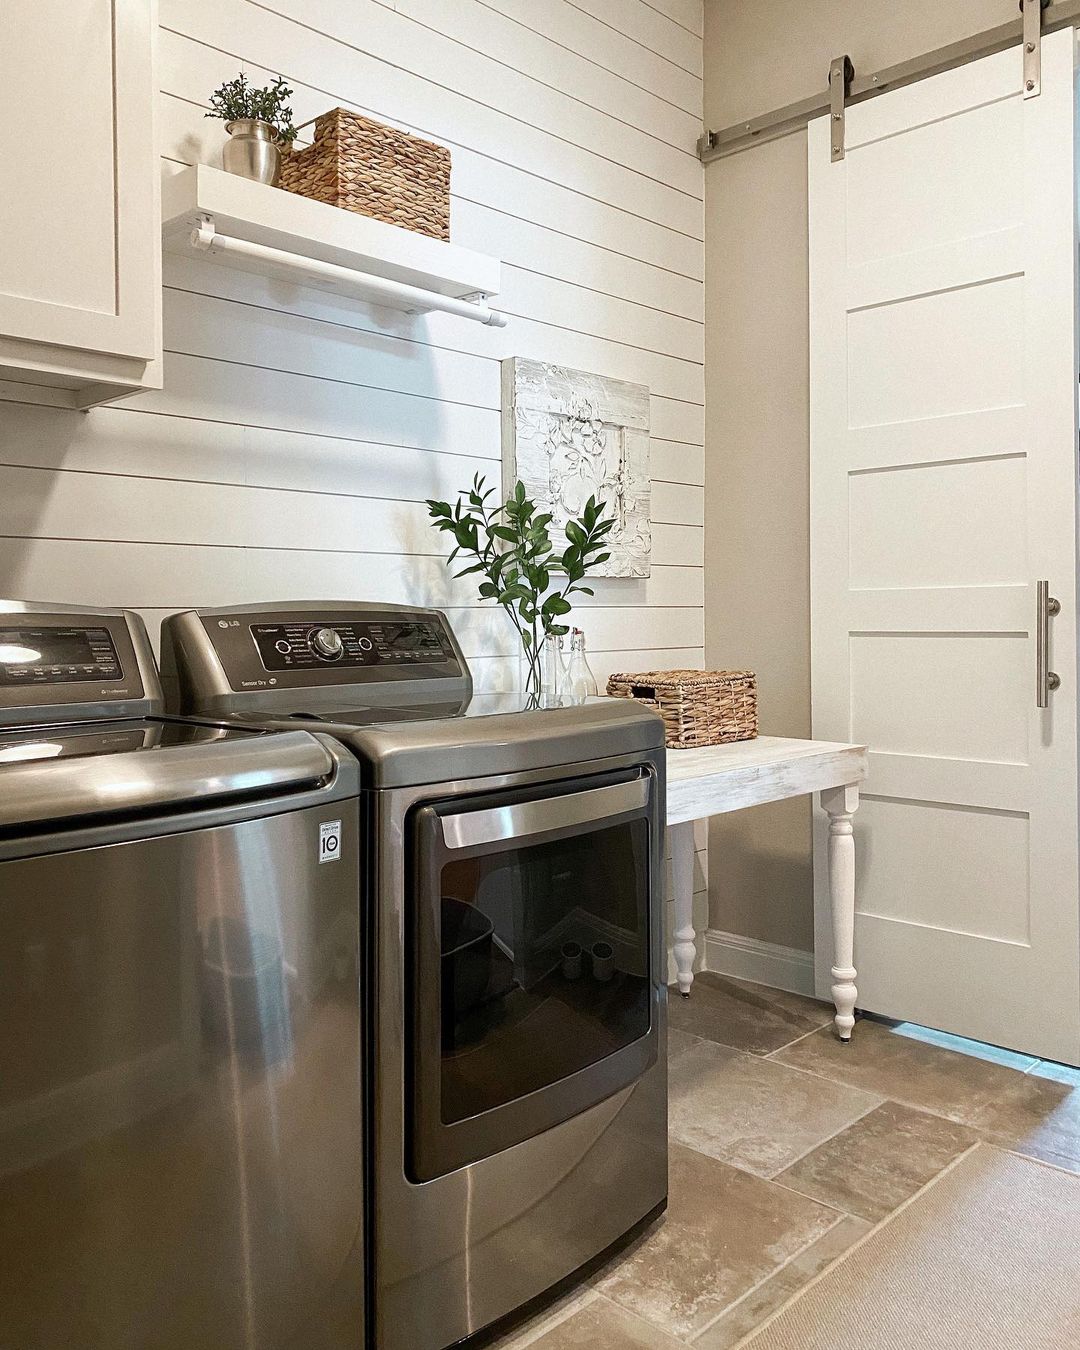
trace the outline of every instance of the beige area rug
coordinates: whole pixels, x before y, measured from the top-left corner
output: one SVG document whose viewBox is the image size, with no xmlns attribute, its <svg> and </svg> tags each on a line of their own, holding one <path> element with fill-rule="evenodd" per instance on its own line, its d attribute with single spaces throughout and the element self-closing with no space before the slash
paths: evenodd
<svg viewBox="0 0 1080 1350">
<path fill-rule="evenodd" d="M 961 1158 L 762 1327 L 739 1344 L 745 1350 L 1074 1350 L 1080 1346 L 1080 1177 L 980 1144 Z"/>
</svg>

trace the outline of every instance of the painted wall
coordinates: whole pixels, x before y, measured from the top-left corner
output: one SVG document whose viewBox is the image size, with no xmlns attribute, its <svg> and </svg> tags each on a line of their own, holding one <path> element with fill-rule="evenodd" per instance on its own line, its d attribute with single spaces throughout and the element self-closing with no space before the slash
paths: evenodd
<svg viewBox="0 0 1080 1350">
<path fill-rule="evenodd" d="M 808 348 L 806 136 L 803 131 L 714 163 L 706 170 L 706 447 L 706 663 L 751 667 L 759 672 L 762 730 L 791 737 L 810 735 Z M 764 7 L 730 0 L 705 0 L 705 121 L 715 129 L 809 96 L 824 87 L 831 57 L 847 51 L 859 72 L 868 73 L 1016 18 L 1015 0 L 916 0 L 901 6 L 866 0 L 782 0 Z M 724 818 L 711 826 L 710 922 L 714 929 L 806 951 L 813 947 L 810 803 L 798 800 Z"/>
<path fill-rule="evenodd" d="M 453 240 L 504 259 L 506 330 L 488 330 L 444 315 L 414 318 L 263 280 L 200 260 L 166 259 L 164 390 L 85 415 L 0 406 L 0 576 L 4 592 L 133 605 L 154 621 L 173 607 L 275 597 L 360 596 L 445 604 L 484 686 L 506 685 L 512 676 L 510 631 L 501 614 L 474 605 L 472 583 L 451 584 L 438 556 L 444 546 L 426 524 L 425 496 L 451 494 L 477 471 L 499 479 L 499 358 L 519 353 L 649 384 L 652 403 L 656 567 L 648 581 L 604 584 L 583 622 L 600 676 L 615 666 L 702 660 L 703 311 L 702 172 L 693 150 L 701 119 L 700 37 L 684 24 L 700 21 L 700 2 L 665 0 L 672 18 L 639 0 L 619 4 L 617 30 L 588 11 L 611 18 L 609 6 L 554 0 L 396 0 L 162 0 L 160 43 L 160 137 L 166 172 L 195 159 L 219 163 L 222 125 L 203 116 L 209 92 L 243 63 L 253 80 L 281 70 L 294 87 L 298 120 L 342 102 L 441 140 L 453 148 Z"/>
<path fill-rule="evenodd" d="M 701 664 L 703 653 L 703 174 L 694 150 L 701 123 L 701 0 L 577 0 L 264 0 L 161 0 L 159 133 L 166 174 L 194 160 L 220 164 L 222 124 L 203 118 L 211 89 L 243 66 L 256 82 L 281 71 L 294 87 L 298 122 L 340 103 L 446 143 L 453 154 L 452 234 L 456 243 L 502 257 L 507 330 L 489 330 L 445 316 L 414 318 L 250 276 L 198 259 L 165 261 L 165 391 L 86 414 L 0 404 L 0 593 L 138 607 L 153 625 L 175 607 L 275 598 L 364 597 L 445 605 L 483 688 L 509 687 L 516 673 L 510 629 L 502 613 L 476 605 L 472 581 L 453 583 L 440 560 L 446 541 L 427 526 L 425 497 L 452 495 L 478 471 L 499 481 L 499 358 L 517 353 L 647 384 L 651 391 L 654 565 L 648 580 L 602 582 L 582 621 L 599 680 L 615 669 Z"/>
<path fill-rule="evenodd" d="M 241 67 L 259 84 L 280 71 L 294 88 L 298 123 L 340 103 L 449 145 L 453 155 L 453 241 L 503 259 L 505 331 L 442 316 L 411 317 L 262 279 L 196 258 L 166 258 L 164 391 L 83 414 L 0 403 L 0 595 L 137 607 L 155 632 L 161 617 L 176 608 L 269 599 L 362 597 L 446 607 L 481 688 L 510 688 L 518 673 L 511 630 L 502 612 L 477 605 L 473 579 L 454 583 L 442 562 L 446 538 L 430 531 L 423 499 L 452 496 L 478 472 L 500 481 L 500 359 L 514 353 L 646 384 L 651 390 L 654 567 L 648 580 L 599 581 L 594 601 L 578 613 L 600 682 L 613 670 L 701 665 L 703 657 L 703 172 L 695 153 L 702 117 L 702 0 L 243 0 L 161 0 L 159 133 L 165 174 L 196 161 L 220 164 L 223 125 L 203 117 L 211 90 Z M 697 868 L 698 909 L 704 923 L 704 852 Z"/>
</svg>

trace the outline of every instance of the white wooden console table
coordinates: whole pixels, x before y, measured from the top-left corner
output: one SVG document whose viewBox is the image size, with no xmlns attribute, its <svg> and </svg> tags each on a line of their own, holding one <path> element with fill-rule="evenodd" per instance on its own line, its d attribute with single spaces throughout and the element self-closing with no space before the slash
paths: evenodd
<svg viewBox="0 0 1080 1350">
<path fill-rule="evenodd" d="M 685 998 L 690 995 L 696 951 L 693 911 L 694 820 L 796 796 L 820 792 L 822 806 L 829 818 L 828 865 L 834 946 L 831 993 L 837 1010 L 835 1021 L 841 1040 L 851 1039 L 857 994 L 853 961 L 855 898 L 855 862 L 852 817 L 858 806 L 859 784 L 868 774 L 867 747 L 830 742 L 759 736 L 756 740 L 692 749 L 667 751 L 667 811 L 675 909 L 674 953 L 679 991 Z"/>
</svg>

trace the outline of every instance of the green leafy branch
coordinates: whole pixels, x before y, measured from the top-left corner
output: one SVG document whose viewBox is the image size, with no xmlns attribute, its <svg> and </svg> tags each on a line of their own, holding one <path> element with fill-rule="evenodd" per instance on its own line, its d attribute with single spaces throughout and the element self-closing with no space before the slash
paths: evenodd
<svg viewBox="0 0 1080 1350">
<path fill-rule="evenodd" d="M 495 490 L 486 486 L 486 479 L 476 474 L 470 491 L 460 495 L 455 505 L 429 498 L 427 504 L 434 529 L 452 534 L 456 544 L 447 561 L 449 566 L 460 557 L 471 560 L 455 577 L 483 574 L 478 590 L 481 598 L 495 600 L 505 609 L 517 631 L 532 671 L 537 672 L 544 639 L 548 634 L 563 635 L 570 631 L 561 619 L 572 611 L 569 597 L 576 593 L 592 595 L 592 588 L 581 584 L 589 571 L 610 558 L 605 540 L 616 521 L 603 515 L 606 507 L 591 495 L 579 518 L 568 521 L 565 527 L 566 548 L 556 554 L 550 531 L 553 515 L 538 511 L 520 480 L 504 503 L 491 503 Z"/>
<path fill-rule="evenodd" d="M 236 79 L 223 83 L 210 97 L 210 110 L 204 116 L 228 121 L 257 120 L 265 122 L 274 128 L 279 144 L 290 145 L 298 134 L 293 122 L 293 112 L 287 101 L 294 92 L 279 75 L 268 87 L 254 87 L 249 83 L 245 74 L 241 73 Z"/>
</svg>

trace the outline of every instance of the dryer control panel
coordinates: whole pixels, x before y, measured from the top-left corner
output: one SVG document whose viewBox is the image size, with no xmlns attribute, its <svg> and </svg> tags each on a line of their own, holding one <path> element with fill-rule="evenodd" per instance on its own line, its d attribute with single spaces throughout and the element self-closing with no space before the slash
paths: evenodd
<svg viewBox="0 0 1080 1350">
<path fill-rule="evenodd" d="M 441 625 L 433 620 L 403 620 L 260 623 L 249 625 L 254 644 L 265 670 L 274 672 L 303 669 L 313 671 L 330 666 L 353 669 L 380 666 L 417 666 L 441 663 L 454 658 L 453 649 Z"/>
<path fill-rule="evenodd" d="M 168 711 L 201 714 L 277 713 L 304 714 L 326 709 L 357 709 L 372 706 L 400 706 L 436 699 L 460 703 L 471 695 L 471 672 L 444 613 L 431 608 L 345 601 L 253 605 L 188 611 L 168 617 L 162 625 L 161 670 Z"/>
</svg>

